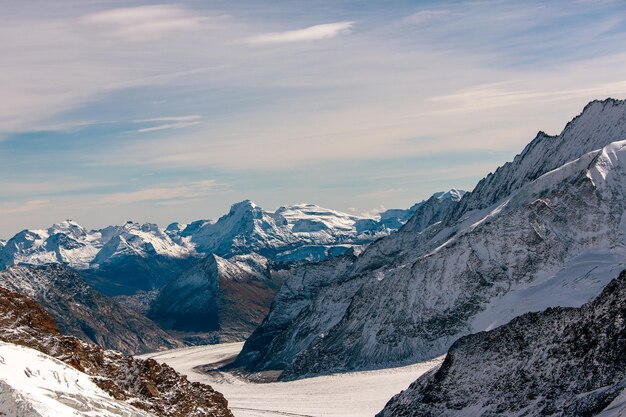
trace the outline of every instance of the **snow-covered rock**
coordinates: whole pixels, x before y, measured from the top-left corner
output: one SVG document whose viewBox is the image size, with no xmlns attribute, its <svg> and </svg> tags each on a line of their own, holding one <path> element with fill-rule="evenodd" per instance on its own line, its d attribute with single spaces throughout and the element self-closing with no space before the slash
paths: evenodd
<svg viewBox="0 0 626 417">
<path fill-rule="evenodd" d="M 35 350 L 26 347 L 0 342 L 0 415 L 16 417 L 76 417 L 83 416 L 120 417 L 154 417 L 154 415 L 131 406 L 121 401 L 116 400 L 93 383 L 89 376 L 56 359 Z"/>
<path fill-rule="evenodd" d="M 24 294 L 40 303 L 44 308 L 56 321 L 64 334 L 71 335 L 104 347 L 131 354 L 177 347 L 181 344 L 146 317 L 122 306 L 112 299 L 94 290 L 75 272 L 61 265 L 52 264 L 40 266 L 16 266 L 0 272 L 0 286 Z"/>
<path fill-rule="evenodd" d="M 464 337 L 454 343 L 441 367 L 420 378 L 407 389 L 390 400 L 378 417 L 443 417 L 482 416 L 486 417 L 547 416 L 579 417 L 596 415 L 603 416 L 616 416 L 625 411 L 623 390 L 626 386 L 626 271 L 609 284 L 595 300 L 579 308 L 554 308 L 538 313 L 527 313 L 494 330 Z"/>
<path fill-rule="evenodd" d="M 537 139 L 512 163 L 492 174 L 458 202 L 443 210 L 419 209 L 400 231 L 371 244 L 358 256 L 347 255 L 318 264 L 297 267 L 280 290 L 264 323 L 247 341 L 237 363 L 252 371 L 276 369 L 284 371 L 280 378 L 285 379 L 356 369 L 376 368 L 415 362 L 440 355 L 460 336 L 494 327 L 524 313 L 558 305 L 577 307 L 597 295 L 618 270 L 623 269 L 626 256 L 626 142 L 618 141 L 626 138 L 626 101 L 607 100 L 592 103 L 556 137 Z M 538 146 L 542 152 L 531 151 Z"/>
</svg>

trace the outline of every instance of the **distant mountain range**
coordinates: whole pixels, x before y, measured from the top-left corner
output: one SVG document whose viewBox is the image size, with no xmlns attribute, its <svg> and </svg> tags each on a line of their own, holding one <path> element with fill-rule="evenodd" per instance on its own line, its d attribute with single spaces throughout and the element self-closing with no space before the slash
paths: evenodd
<svg viewBox="0 0 626 417">
<path fill-rule="evenodd" d="M 269 213 L 247 200 L 233 205 L 230 211 L 216 221 L 201 220 L 186 225 L 175 223 L 164 229 L 152 224 L 127 223 L 121 226 L 111 226 L 98 230 L 87 230 L 73 221 L 65 221 L 43 230 L 24 230 L 0 246 L 0 269 L 9 267 L 8 271 L 0 272 L 0 285 L 33 296 L 53 315 L 65 333 L 128 353 L 134 353 L 176 346 L 178 342 L 136 311 L 149 316 L 167 329 L 183 333 L 178 335 L 196 343 L 223 340 L 242 340 L 260 324 L 283 281 L 288 265 L 326 259 L 356 249 L 390 233 L 405 223 L 424 202 L 405 210 L 390 210 L 377 217 L 355 216 L 309 204 L 284 207 Z M 440 200 L 458 199 L 462 191 L 436 194 Z M 203 333 L 197 337 L 188 333 Z"/>
<path fill-rule="evenodd" d="M 443 206 L 432 200 L 421 206 L 399 231 L 373 243 L 358 255 L 344 255 L 317 264 L 301 265 L 293 270 L 278 294 L 266 319 L 247 341 L 236 363 L 250 371 L 281 370 L 283 380 L 349 370 L 378 368 L 410 363 L 442 354 L 461 336 L 494 328 L 521 314 L 559 305 L 577 307 L 599 294 L 603 287 L 626 266 L 626 218 L 626 101 L 608 100 L 591 102 L 557 137 L 541 133 L 514 159 L 483 179 L 472 192 L 466 194 L 456 203 Z"/>
<path fill-rule="evenodd" d="M 196 259 L 210 253 L 225 258 L 243 254 L 256 253 L 277 262 L 294 262 L 317 261 L 341 254 L 355 246 L 363 245 L 388 234 L 405 223 L 420 204 L 406 210 L 390 210 L 377 217 L 355 216 L 309 204 L 282 207 L 274 212 L 266 211 L 247 200 L 233 205 L 228 213 L 215 221 L 201 220 L 186 224 L 173 223 L 164 230 L 153 224 L 141 224 L 129 222 L 121 226 L 111 226 L 97 230 L 87 230 L 73 221 L 65 221 L 41 230 L 24 230 L 0 245 L 0 269 L 19 264 L 40 265 L 50 263 L 60 263 L 80 271 L 95 288 L 109 295 L 133 294 L 139 290 L 147 291 L 162 287 L 192 265 Z"/>
</svg>

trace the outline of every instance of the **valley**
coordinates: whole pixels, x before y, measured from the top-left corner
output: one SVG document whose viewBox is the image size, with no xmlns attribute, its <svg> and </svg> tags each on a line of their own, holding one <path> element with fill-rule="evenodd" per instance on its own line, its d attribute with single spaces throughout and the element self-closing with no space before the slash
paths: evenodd
<svg viewBox="0 0 626 417">
<path fill-rule="evenodd" d="M 221 364 L 234 358 L 241 350 L 243 343 L 230 343 L 221 345 L 201 346 L 173 350 L 140 356 L 142 358 L 153 358 L 159 362 L 168 364 L 191 380 L 209 384 L 224 395 L 235 417 L 274 417 L 283 416 L 306 417 L 371 417 L 381 410 L 392 395 L 406 388 L 412 381 L 440 364 L 443 358 L 439 358 L 403 367 L 372 371 L 366 371 L 325 376 L 290 382 L 253 383 L 227 372 L 214 371 L 208 372 L 201 372 L 197 367 L 212 368 L 211 364 Z"/>
</svg>

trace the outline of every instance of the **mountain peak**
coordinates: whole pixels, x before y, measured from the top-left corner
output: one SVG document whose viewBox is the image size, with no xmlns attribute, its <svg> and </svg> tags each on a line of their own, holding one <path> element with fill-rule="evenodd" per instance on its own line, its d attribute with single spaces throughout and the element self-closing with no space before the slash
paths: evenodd
<svg viewBox="0 0 626 417">
<path fill-rule="evenodd" d="M 247 199 L 240 202 L 236 203 L 231 206 L 230 212 L 232 213 L 242 211 L 250 211 L 258 207 L 255 203 L 248 199 Z"/>
</svg>

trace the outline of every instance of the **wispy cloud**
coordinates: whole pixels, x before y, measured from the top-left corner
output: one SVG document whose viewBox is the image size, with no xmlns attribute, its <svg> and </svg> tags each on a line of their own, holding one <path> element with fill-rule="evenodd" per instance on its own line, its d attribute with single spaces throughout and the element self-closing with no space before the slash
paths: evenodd
<svg viewBox="0 0 626 417">
<path fill-rule="evenodd" d="M 332 38 L 349 31 L 354 26 L 355 22 L 347 21 L 323 24 L 312 26 L 302 29 L 289 31 L 265 33 L 247 38 L 246 41 L 253 44 L 275 44 L 299 42 L 313 41 Z"/>
<path fill-rule="evenodd" d="M 107 35 L 128 40 L 134 42 L 139 42 L 155 40 L 175 32 L 195 30 L 201 26 L 202 19 L 190 11 L 175 5 L 152 5 L 135 7 L 119 8 L 90 14 L 81 18 L 81 23 L 103 31 Z"/>
<path fill-rule="evenodd" d="M 48 200 L 31 200 L 23 202 L 18 202 L 4 203 L 0 204 L 0 215 L 12 215 L 35 211 L 45 208 L 48 203 Z"/>
<path fill-rule="evenodd" d="M 403 19 L 405 23 L 410 23 L 417 24 L 426 22 L 430 22 L 435 20 L 439 20 L 442 18 L 450 15 L 450 10 L 439 9 L 437 10 L 423 10 L 419 11 L 407 16 Z"/>
<path fill-rule="evenodd" d="M 141 119 L 135 120 L 134 122 L 138 123 L 161 122 L 187 122 L 196 121 L 202 119 L 203 117 L 199 115 L 189 115 L 185 116 L 170 116 Z"/>
<path fill-rule="evenodd" d="M 197 198 L 203 196 L 216 187 L 217 183 L 215 180 L 204 180 L 191 183 L 171 186 L 155 187 L 142 189 L 130 192 L 122 192 L 109 194 L 95 200 L 95 205 L 109 205 L 107 204 L 117 205 L 130 204 L 142 202 L 164 202 L 181 199 Z"/>
<path fill-rule="evenodd" d="M 168 122 L 152 126 L 138 129 L 136 132 L 140 133 L 144 133 L 172 129 L 179 129 L 200 124 L 203 117 L 199 115 L 191 115 L 187 116 L 169 116 L 135 120 L 134 123 L 147 123 Z"/>
</svg>

